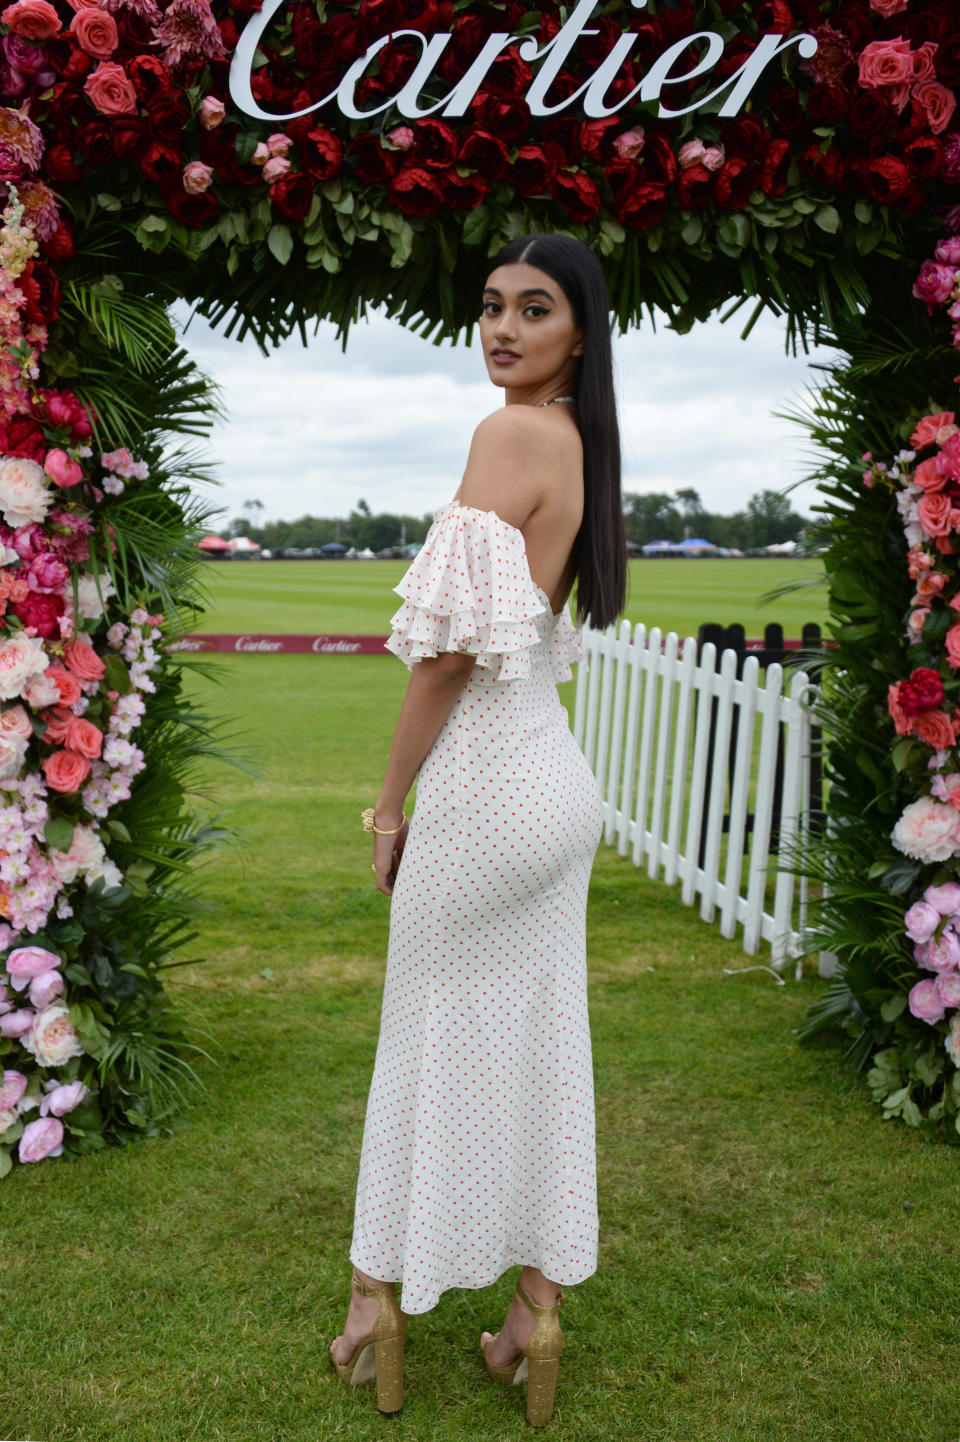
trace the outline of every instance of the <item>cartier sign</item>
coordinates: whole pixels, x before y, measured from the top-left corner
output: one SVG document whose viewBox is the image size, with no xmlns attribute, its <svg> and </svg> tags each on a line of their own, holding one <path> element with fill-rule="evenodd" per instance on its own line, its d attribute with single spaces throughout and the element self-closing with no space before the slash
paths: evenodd
<svg viewBox="0 0 960 1442">
<path fill-rule="evenodd" d="M 439 114 L 449 118 L 464 117 L 496 58 L 511 45 L 518 45 L 521 59 L 537 67 L 525 98 L 532 116 L 550 116 L 575 107 L 589 118 L 607 117 L 634 104 L 657 102 L 661 118 L 676 118 L 704 107 L 724 118 L 738 114 L 767 65 L 795 46 L 801 58 L 811 58 L 818 46 L 815 37 L 807 33 L 762 35 L 740 69 L 685 108 L 671 109 L 663 99 L 668 87 L 708 76 L 722 57 L 726 42 L 716 31 L 702 30 L 675 42 L 655 60 L 631 93 L 609 105 L 606 96 L 638 37 L 625 31 L 590 77 L 573 94 L 561 100 L 550 100 L 551 86 L 572 55 L 581 37 L 598 33 L 588 26 L 598 0 L 581 0 L 557 34 L 542 45 L 533 37 L 520 38 L 507 32 L 491 33 L 462 75 L 443 98 L 421 105 L 421 96 L 450 41 L 449 32 L 427 36 L 414 29 L 398 29 L 378 39 L 346 71 L 336 88 L 301 110 L 275 115 L 260 108 L 251 90 L 251 76 L 258 43 L 284 0 L 265 0 L 262 9 L 250 18 L 235 49 L 230 70 L 230 94 L 236 106 L 246 114 L 265 121 L 287 121 L 334 104 L 345 117 L 355 120 L 370 119 L 393 107 L 408 120 Z M 395 94 L 369 109 L 358 109 L 355 89 L 377 56 L 398 39 L 411 38 L 420 45 L 420 59 L 410 77 Z M 691 67 L 688 53 L 693 45 L 700 51 Z M 630 0 L 636 10 L 644 8 L 648 0 Z"/>
</svg>

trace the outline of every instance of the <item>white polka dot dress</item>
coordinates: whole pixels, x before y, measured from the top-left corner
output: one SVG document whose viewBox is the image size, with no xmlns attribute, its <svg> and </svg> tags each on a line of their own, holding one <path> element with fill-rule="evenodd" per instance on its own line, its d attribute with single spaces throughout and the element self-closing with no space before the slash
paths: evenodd
<svg viewBox="0 0 960 1442">
<path fill-rule="evenodd" d="M 557 617 L 530 575 L 522 534 L 494 513 L 452 503 L 437 512 L 425 544 L 397 589 L 404 599 L 387 646 L 410 666 L 446 650 L 475 653 L 478 661 L 420 769 L 416 803 L 394 889 L 380 1034 L 364 1129 L 350 1260 L 369 1276 L 402 1282 L 401 1307 L 408 1315 L 429 1311 L 447 1288 L 487 1286 L 514 1264 L 532 1265 L 563 1286 L 578 1283 L 596 1271 L 597 1223 L 593 1081 L 586 987 L 585 920 L 588 880 L 602 829 L 598 785 L 573 738 L 556 689 L 580 651 L 566 608 Z"/>
</svg>

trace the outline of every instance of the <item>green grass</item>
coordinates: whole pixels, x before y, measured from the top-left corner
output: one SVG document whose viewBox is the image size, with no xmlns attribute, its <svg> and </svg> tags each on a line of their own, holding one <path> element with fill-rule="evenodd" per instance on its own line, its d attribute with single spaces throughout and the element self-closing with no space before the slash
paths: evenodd
<svg viewBox="0 0 960 1442">
<path fill-rule="evenodd" d="M 261 562 L 210 562 L 204 570 L 213 597 L 209 612 L 195 628 L 200 631 L 281 633 L 388 634 L 390 617 L 401 602 L 392 590 L 407 568 L 404 562 L 308 561 L 265 561 Z M 759 597 L 785 582 L 823 577 L 819 562 L 799 560 L 666 560 L 630 562 L 628 599 L 625 613 L 630 620 L 693 636 L 704 621 L 744 624 L 748 637 L 760 636 L 769 621 L 782 623 L 785 636 L 799 636 L 804 622 L 826 620 L 826 589 L 821 585 L 761 607 Z"/>
<path fill-rule="evenodd" d="M 520 1395 L 495 1389 L 482 1376 L 478 1332 L 500 1324 L 513 1276 L 484 1291 L 452 1291 L 408 1328 L 406 1408 L 392 1423 L 378 1417 L 371 1388 L 347 1394 L 331 1372 L 325 1346 L 343 1325 L 357 1157 L 378 1025 L 389 903 L 374 890 L 359 815 L 377 789 L 406 672 L 378 658 L 225 657 L 216 708 L 245 726 L 261 775 L 211 771 L 208 807 L 228 807 L 243 841 L 209 861 L 203 874 L 209 905 L 199 949 L 208 960 L 170 972 L 170 993 L 205 1029 L 212 1058 L 198 1067 L 208 1089 L 182 1113 L 173 1135 L 67 1162 L 18 1167 L 2 1185 L 0 1261 L 4 1317 L 0 1437 L 47 1442 L 343 1442 L 517 1442 L 528 1435 Z M 666 889 L 602 847 L 594 871 L 587 929 L 597 1098 L 601 1249 L 599 1273 L 568 1295 L 557 1413 L 545 1436 L 599 1442 L 956 1442 L 960 1429 L 954 1275 L 959 1156 L 882 1120 L 859 1082 L 840 1067 L 833 1043 L 799 1049 L 794 1032 L 821 983 L 812 975 L 780 987 L 767 972 L 723 973 L 751 962 Z"/>
</svg>

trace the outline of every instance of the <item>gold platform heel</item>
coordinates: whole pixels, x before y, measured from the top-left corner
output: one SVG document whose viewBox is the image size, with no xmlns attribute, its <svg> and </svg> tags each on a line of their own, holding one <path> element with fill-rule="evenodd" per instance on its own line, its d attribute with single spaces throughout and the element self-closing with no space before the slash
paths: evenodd
<svg viewBox="0 0 960 1442">
<path fill-rule="evenodd" d="M 351 1285 L 359 1294 L 377 1297 L 381 1309 L 370 1333 L 359 1341 L 348 1361 L 341 1363 L 331 1354 L 339 1378 L 346 1385 L 354 1387 L 376 1379 L 378 1408 L 385 1415 L 400 1412 L 403 1402 L 403 1360 L 404 1338 L 407 1320 L 397 1303 L 392 1283 L 370 1284 L 362 1282 L 354 1272 Z"/>
<path fill-rule="evenodd" d="M 526 1413 L 528 1423 L 534 1426 L 544 1426 L 552 1416 L 563 1336 L 559 1323 L 558 1312 L 563 1300 L 562 1291 L 555 1304 L 542 1306 L 534 1302 L 518 1280 L 516 1293 L 536 1318 L 536 1326 L 524 1352 L 513 1363 L 493 1364 L 486 1356 L 487 1343 L 483 1345 L 485 1367 L 489 1376 L 503 1385 L 515 1385 L 525 1379 L 528 1383 Z"/>
</svg>

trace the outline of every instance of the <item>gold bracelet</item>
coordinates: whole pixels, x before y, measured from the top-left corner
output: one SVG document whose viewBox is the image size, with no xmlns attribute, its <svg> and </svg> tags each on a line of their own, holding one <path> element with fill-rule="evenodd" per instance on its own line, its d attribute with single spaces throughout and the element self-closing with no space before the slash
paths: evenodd
<svg viewBox="0 0 960 1442">
<path fill-rule="evenodd" d="M 406 822 L 405 814 L 402 811 L 402 818 L 401 822 L 397 827 L 390 830 L 382 830 L 375 825 L 375 813 L 374 808 L 370 807 L 364 810 L 361 814 L 362 825 L 365 832 L 371 832 L 381 835 L 389 835 L 396 834 Z"/>
</svg>

